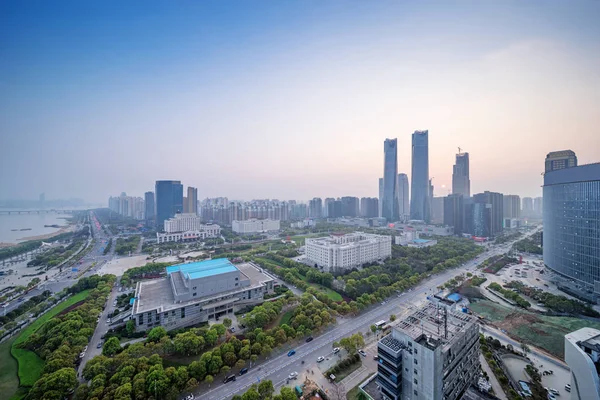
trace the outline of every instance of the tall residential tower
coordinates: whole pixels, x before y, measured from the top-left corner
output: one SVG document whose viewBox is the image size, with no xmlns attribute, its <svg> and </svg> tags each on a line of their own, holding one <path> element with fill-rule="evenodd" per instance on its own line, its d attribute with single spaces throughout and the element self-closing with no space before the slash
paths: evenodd
<svg viewBox="0 0 600 400">
<path fill-rule="evenodd" d="M 409 191 L 409 187 L 408 176 L 404 173 L 400 173 L 398 176 L 397 187 L 398 185 L 399 211 L 399 216 L 401 220 L 407 220 L 410 214 L 409 199 L 410 195 Z"/>
</svg>

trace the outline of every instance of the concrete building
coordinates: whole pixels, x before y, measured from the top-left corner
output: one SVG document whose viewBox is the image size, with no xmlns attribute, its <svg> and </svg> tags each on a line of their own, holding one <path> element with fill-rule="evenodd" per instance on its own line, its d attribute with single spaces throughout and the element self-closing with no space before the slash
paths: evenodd
<svg viewBox="0 0 600 400">
<path fill-rule="evenodd" d="M 460 398 L 470 385 L 476 383 L 479 375 L 479 329 L 475 318 L 467 314 L 452 311 L 442 303 L 428 303 L 394 326 L 392 331 L 378 342 L 378 364 L 377 381 L 382 395 L 393 400 L 455 400 Z"/>
<path fill-rule="evenodd" d="M 423 239 L 419 237 L 419 233 L 416 231 L 404 231 L 399 236 L 395 236 L 395 243 L 396 245 L 412 247 L 421 248 L 426 247 L 433 246 L 437 244 L 437 240 L 429 239 Z"/>
<path fill-rule="evenodd" d="M 164 225 L 164 221 L 175 216 L 175 214 L 183 212 L 183 186 L 180 181 L 172 181 L 165 180 L 161 181 L 156 181 L 155 187 L 156 205 L 156 225 L 160 230 Z"/>
<path fill-rule="evenodd" d="M 470 181 L 469 158 L 469 153 L 465 153 L 459 152 L 456 156 L 455 166 L 453 166 L 452 183 L 452 194 L 459 194 L 465 197 L 470 197 Z"/>
<path fill-rule="evenodd" d="M 410 220 L 422 220 L 429 224 L 431 216 L 430 206 L 431 207 L 429 180 L 428 145 L 428 130 L 416 131 L 412 134 L 412 164 L 411 179 Z"/>
<path fill-rule="evenodd" d="M 399 173 L 397 181 L 398 192 L 399 212 L 399 221 L 407 221 L 410 217 L 410 205 L 409 201 L 410 197 L 408 176 L 404 173 Z"/>
<path fill-rule="evenodd" d="M 342 216 L 347 217 L 356 217 L 360 215 L 360 203 L 359 198 L 350 196 L 346 196 L 341 198 L 342 208 Z"/>
<path fill-rule="evenodd" d="M 451 195 L 444 197 L 444 212 L 443 223 L 448 226 L 452 226 L 454 234 L 461 235 L 464 231 L 464 213 L 463 194 L 451 194 Z"/>
<path fill-rule="evenodd" d="M 145 207 L 145 215 L 146 225 L 151 227 L 155 225 L 155 201 L 153 192 L 150 191 L 145 193 L 144 197 Z"/>
<path fill-rule="evenodd" d="M 522 211 L 521 213 L 522 217 L 529 217 L 533 216 L 534 213 L 533 198 L 529 197 L 524 197 L 522 200 Z"/>
<path fill-rule="evenodd" d="M 409 223 L 398 223 L 394 224 L 395 229 L 406 231 L 414 231 L 420 234 L 424 235 L 449 236 L 453 235 L 453 227 L 444 225 L 445 226 L 425 224 L 421 221 L 409 221 Z"/>
<path fill-rule="evenodd" d="M 145 216 L 145 201 L 141 197 L 137 197 L 127 196 L 124 191 L 120 196 L 116 197 L 109 197 L 109 209 L 121 215 L 122 216 L 132 218 L 138 220 L 144 220 Z"/>
<path fill-rule="evenodd" d="M 431 204 L 431 224 L 444 224 L 444 201 L 445 197 L 432 197 Z"/>
<path fill-rule="evenodd" d="M 545 173 L 543 192 L 544 199 L 543 220 L 543 259 L 547 267 L 558 274 L 559 279 L 557 283 L 560 288 L 592 301 L 600 300 L 600 163 L 596 163 L 552 171 Z"/>
<path fill-rule="evenodd" d="M 391 256 L 391 250 L 392 236 L 386 236 L 356 232 L 349 234 L 333 234 L 328 237 L 322 238 L 309 238 L 305 239 L 305 252 L 308 262 L 321 268 L 327 272 L 337 270 L 344 270 L 359 267 L 366 263 L 385 259 Z"/>
<path fill-rule="evenodd" d="M 575 167 L 577 166 L 577 158 L 575 153 L 571 150 L 565 150 L 561 151 L 557 151 L 548 153 L 545 160 L 545 172 L 548 172 L 560 169 Z"/>
<path fill-rule="evenodd" d="M 187 212 L 193 214 L 198 214 L 198 189 L 193 187 L 188 187 L 187 192 L 187 197 L 185 198 L 187 203 Z"/>
<path fill-rule="evenodd" d="M 165 233 L 172 233 L 188 231 L 199 230 L 202 225 L 202 218 L 192 213 L 178 213 L 172 218 L 165 220 L 163 224 L 163 229 Z"/>
<path fill-rule="evenodd" d="M 473 195 L 473 230 L 472 234 L 476 236 L 487 237 L 493 237 L 502 232 L 503 228 L 503 214 L 504 204 L 503 195 L 500 193 L 485 191 L 486 192 Z"/>
<path fill-rule="evenodd" d="M 263 302 L 265 294 L 273 292 L 275 279 L 261 268 L 251 263 L 234 265 L 226 259 L 215 259 L 205 261 L 171 266 L 166 268 L 166 278 L 143 281 L 137 283 L 131 315 L 138 331 L 144 331 L 153 327 L 162 326 L 168 330 L 189 326 L 230 314 L 246 306 Z"/>
<path fill-rule="evenodd" d="M 280 230 L 280 220 L 262 219 L 249 219 L 251 220 L 239 221 L 232 221 L 232 228 L 233 232 L 241 234 L 265 233 Z"/>
<path fill-rule="evenodd" d="M 221 226 L 214 224 L 205 224 L 207 225 L 202 225 L 195 229 L 181 232 L 175 232 L 167 233 L 157 232 L 157 243 L 178 242 L 185 242 L 201 240 L 209 238 L 216 238 L 220 237 L 221 231 Z"/>
<path fill-rule="evenodd" d="M 520 218 L 521 214 L 521 203 L 519 195 L 503 195 L 503 217 L 513 219 L 511 218 L 516 218 L 516 219 Z"/>
<path fill-rule="evenodd" d="M 379 178 L 378 185 L 379 183 L 379 194 L 378 198 L 379 202 L 378 206 L 379 208 L 379 217 L 382 217 L 382 213 L 383 195 L 384 191 L 383 178 Z"/>
<path fill-rule="evenodd" d="M 329 204 L 333 203 L 335 200 L 335 198 L 326 198 L 323 204 L 323 217 L 330 217 L 328 213 L 329 213 Z"/>
<path fill-rule="evenodd" d="M 543 197 L 535 197 L 533 200 L 533 212 L 535 216 L 539 217 L 543 216 Z"/>
<path fill-rule="evenodd" d="M 320 198 L 313 198 L 313 199 L 309 201 L 309 216 L 312 218 L 321 218 L 322 216 L 323 210 L 323 206 L 322 199 Z"/>
<path fill-rule="evenodd" d="M 391 222 L 397 221 L 399 208 L 397 184 L 397 139 L 386 139 L 384 143 L 384 168 L 383 185 L 382 210 L 382 216 Z"/>
<path fill-rule="evenodd" d="M 565 343 L 564 347 L 565 361 L 569 366 L 571 374 L 571 384 L 570 400 L 600 400 L 600 380 L 599 376 L 600 366 L 600 331 L 592 328 L 583 328 L 565 335 Z"/>
<path fill-rule="evenodd" d="M 379 202 L 377 198 L 362 197 L 360 201 L 360 216 L 367 218 L 373 218 L 378 217 Z"/>
<path fill-rule="evenodd" d="M 342 211 L 342 204 L 341 200 L 335 200 L 328 203 L 328 218 L 340 218 L 343 216 Z"/>
</svg>

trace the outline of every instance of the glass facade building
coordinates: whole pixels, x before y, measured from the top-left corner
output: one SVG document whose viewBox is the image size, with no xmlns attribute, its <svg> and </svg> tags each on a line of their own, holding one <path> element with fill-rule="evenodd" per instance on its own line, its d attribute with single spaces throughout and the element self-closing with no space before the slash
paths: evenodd
<svg viewBox="0 0 600 400">
<path fill-rule="evenodd" d="M 428 156 L 428 130 L 416 131 L 412 134 L 412 164 L 411 179 L 410 220 L 422 220 L 428 223 L 430 222 L 430 194 Z"/>
<path fill-rule="evenodd" d="M 549 171 L 544 176 L 543 199 L 544 204 L 543 215 L 543 254 L 545 265 L 565 279 L 558 285 L 586 298 L 596 300 L 600 295 L 600 163 Z"/>
<path fill-rule="evenodd" d="M 180 181 L 156 181 L 155 187 L 156 205 L 156 226 L 157 230 L 162 231 L 164 228 L 164 221 L 175 216 L 174 214 L 183 212 L 183 186 Z"/>
<path fill-rule="evenodd" d="M 383 186 L 382 209 L 382 217 L 386 218 L 389 221 L 398 221 L 399 204 L 397 184 L 397 139 L 386 139 L 384 142 L 384 169 Z"/>
</svg>

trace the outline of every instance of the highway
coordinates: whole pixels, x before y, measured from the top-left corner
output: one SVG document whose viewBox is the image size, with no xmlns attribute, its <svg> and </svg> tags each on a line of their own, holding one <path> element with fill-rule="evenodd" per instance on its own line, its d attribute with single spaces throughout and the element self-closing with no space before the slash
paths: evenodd
<svg viewBox="0 0 600 400">
<path fill-rule="evenodd" d="M 318 357 L 331 355 L 334 342 L 357 332 L 366 333 L 375 322 L 389 319 L 390 314 L 399 314 L 410 306 L 414 306 L 426 300 L 427 295 L 435 292 L 437 287 L 457 275 L 476 270 L 476 266 L 487 258 L 508 252 L 513 242 L 492 248 L 471 261 L 456 269 L 446 271 L 433 276 L 397 297 L 392 298 L 384 304 L 377 304 L 363 311 L 359 316 L 352 318 L 345 318 L 335 326 L 331 327 L 309 343 L 303 343 L 295 347 L 296 354 L 290 357 L 286 355 L 291 348 L 289 344 L 276 349 L 270 359 L 263 363 L 252 367 L 248 373 L 242 376 L 238 376 L 236 381 L 225 384 L 215 381 L 210 388 L 203 387 L 194 393 L 198 397 L 210 400 L 223 400 L 228 399 L 237 394 L 241 394 L 253 384 L 265 379 L 271 380 L 275 386 L 281 385 L 292 371 L 299 372 L 304 369 L 315 369 L 314 365 Z M 526 235 L 532 235 L 533 231 Z"/>
</svg>

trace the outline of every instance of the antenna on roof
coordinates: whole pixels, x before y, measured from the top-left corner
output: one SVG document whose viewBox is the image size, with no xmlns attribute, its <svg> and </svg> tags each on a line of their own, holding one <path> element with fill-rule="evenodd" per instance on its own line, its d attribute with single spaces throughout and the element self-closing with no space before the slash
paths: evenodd
<svg viewBox="0 0 600 400">
<path fill-rule="evenodd" d="M 460 155 L 461 151 L 461 149 L 459 146 L 458 148 L 458 152 Z"/>
</svg>

